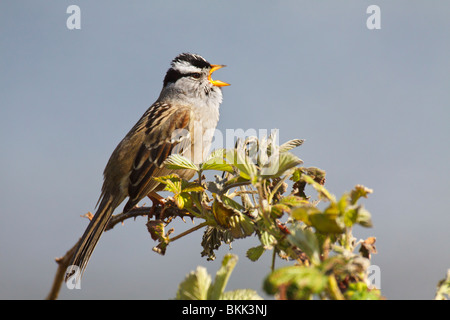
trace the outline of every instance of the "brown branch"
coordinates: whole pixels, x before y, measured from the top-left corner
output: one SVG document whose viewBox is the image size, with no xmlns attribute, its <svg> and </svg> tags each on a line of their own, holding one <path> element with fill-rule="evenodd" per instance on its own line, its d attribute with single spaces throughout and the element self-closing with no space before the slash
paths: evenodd
<svg viewBox="0 0 450 320">
<path fill-rule="evenodd" d="M 57 258 L 55 260 L 58 265 L 58 268 L 54 278 L 52 287 L 47 297 L 46 296 L 46 300 L 56 300 L 58 296 L 59 292 L 65 276 L 66 271 L 73 256 L 80 240 L 78 240 L 76 244 L 68 251 L 66 253 L 63 257 Z"/>
<path fill-rule="evenodd" d="M 171 219 L 178 216 L 184 219 L 185 216 L 194 217 L 185 210 L 181 210 L 168 201 L 164 207 L 159 206 L 149 207 L 136 207 L 126 213 L 122 213 L 112 216 L 105 230 L 106 231 L 113 229 L 115 225 L 131 218 L 135 218 L 141 216 L 147 216 L 148 218 L 155 217 Z M 55 300 L 57 299 L 67 270 L 80 241 L 79 239 L 72 248 L 66 252 L 64 256 L 55 259 L 58 266 L 51 289 L 46 298 L 48 300 Z"/>
<path fill-rule="evenodd" d="M 141 216 L 148 216 L 148 218 L 150 218 L 161 212 L 161 207 L 159 207 L 155 208 L 152 213 L 152 207 L 137 207 L 125 213 L 122 213 L 115 215 L 112 216 L 108 224 L 105 229 L 105 232 L 114 228 L 116 224 L 123 222 L 128 219 L 133 218 L 135 218 Z"/>
<path fill-rule="evenodd" d="M 194 217 L 186 211 L 178 209 L 172 202 L 167 202 L 164 207 L 159 206 L 151 207 L 136 207 L 126 213 L 122 213 L 112 216 L 105 230 L 105 232 L 115 227 L 115 225 L 126 220 L 130 218 L 135 218 L 139 216 L 147 216 L 149 219 L 153 217 L 165 218 L 182 217 L 188 216 L 192 218 Z"/>
</svg>

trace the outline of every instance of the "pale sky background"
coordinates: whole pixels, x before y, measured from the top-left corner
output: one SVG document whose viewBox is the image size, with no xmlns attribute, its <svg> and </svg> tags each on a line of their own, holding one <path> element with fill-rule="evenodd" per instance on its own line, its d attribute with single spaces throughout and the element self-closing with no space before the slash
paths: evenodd
<svg viewBox="0 0 450 320">
<path fill-rule="evenodd" d="M 417 0 L 378 1 L 210 1 L 25 1 L 1 0 L 0 5 L 0 285 L 0 299 L 43 299 L 48 292 L 56 269 L 54 258 L 65 253 L 82 234 L 88 222 L 78 216 L 94 209 L 100 191 L 104 166 L 116 145 L 157 97 L 170 61 L 181 52 L 198 52 L 212 63 L 229 65 L 216 73 L 216 78 L 233 84 L 225 89 L 218 129 L 280 129 L 280 142 L 295 138 L 307 139 L 295 152 L 309 166 L 317 166 L 327 171 L 327 188 L 337 196 L 359 184 L 372 188 L 375 193 L 362 202 L 373 215 L 374 229 L 355 228 L 354 233 L 359 239 L 375 235 L 378 252 L 371 262 L 381 267 L 381 290 L 388 299 L 432 299 L 436 285 L 450 267 L 450 172 L 449 168 L 450 152 L 450 2 Z M 200 257 L 202 232 L 196 232 L 170 245 L 164 258 L 150 250 L 155 245 L 145 228 L 145 218 L 139 218 L 104 234 L 90 262 L 79 290 L 62 289 L 60 299 L 166 299 L 174 297 L 178 285 L 190 271 L 203 264 L 214 275 L 228 247 L 222 246 L 214 263 Z M 239 260 L 226 289 L 253 288 L 263 296 L 262 281 L 269 271 L 271 254 L 267 253 L 256 264 L 245 258 L 245 251 L 256 244 L 255 238 L 234 242 L 231 252 L 238 254 Z M 81 7 L 81 30 L 68 30 L 66 9 L 71 3 Z M 372 3 L 381 7 L 381 30 L 368 30 L 366 9 Z M 176 232 L 184 231 L 193 225 L 189 222 L 175 224 Z"/>
</svg>

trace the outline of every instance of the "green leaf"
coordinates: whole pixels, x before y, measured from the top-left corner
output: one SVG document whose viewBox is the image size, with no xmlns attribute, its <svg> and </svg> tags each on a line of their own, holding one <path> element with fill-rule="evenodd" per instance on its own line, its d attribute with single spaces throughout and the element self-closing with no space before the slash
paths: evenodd
<svg viewBox="0 0 450 320">
<path fill-rule="evenodd" d="M 233 201 L 237 205 L 238 205 L 235 201 L 225 196 L 214 196 L 215 199 L 213 203 L 212 210 L 215 219 L 219 225 L 225 228 L 230 228 L 230 218 L 236 215 L 240 215 L 241 214 L 238 208 L 233 205 Z"/>
<path fill-rule="evenodd" d="M 373 226 L 371 218 L 371 214 L 365 209 L 363 207 L 359 206 L 357 211 L 357 215 L 356 222 L 357 223 L 362 226 L 365 227 L 369 228 Z"/>
<path fill-rule="evenodd" d="M 211 277 L 207 272 L 206 268 L 198 266 L 195 272 L 193 271 L 187 275 L 183 282 L 181 282 L 178 288 L 176 295 L 176 300 L 207 300 L 208 296 L 208 292 L 210 287 L 211 281 Z"/>
<path fill-rule="evenodd" d="M 276 218 L 280 218 L 283 214 L 285 212 L 290 212 L 290 207 L 284 204 L 280 204 L 281 203 L 271 206 L 271 212 L 272 216 Z"/>
<path fill-rule="evenodd" d="M 286 152 L 299 146 L 303 144 L 304 142 L 304 140 L 298 139 L 294 139 L 282 144 L 279 148 L 279 152 L 282 153 Z"/>
<path fill-rule="evenodd" d="M 183 209 L 185 207 L 192 207 L 192 199 L 190 194 L 185 192 L 180 192 L 182 193 L 176 194 L 174 196 L 174 200 L 176 204 L 179 209 Z"/>
<path fill-rule="evenodd" d="M 175 194 L 177 194 L 181 192 L 181 183 L 182 179 L 176 174 L 170 174 L 172 175 L 168 175 L 159 177 L 155 177 L 153 178 L 154 180 L 166 185 L 165 189 L 163 190 L 169 191 Z"/>
<path fill-rule="evenodd" d="M 261 256 L 264 253 L 265 249 L 263 245 L 258 245 L 260 246 L 253 247 L 247 250 L 246 255 L 251 261 L 257 261 Z"/>
<path fill-rule="evenodd" d="M 215 196 L 215 199 L 213 203 L 212 210 L 214 216 L 217 223 L 222 227 L 230 231 L 231 235 L 235 238 L 242 238 L 246 237 L 250 235 L 254 232 L 254 227 L 252 222 L 250 218 L 240 212 L 242 208 L 240 204 L 229 198 L 225 196 L 220 196 L 222 197 Z"/>
<path fill-rule="evenodd" d="M 287 152 L 275 154 L 271 156 L 271 162 L 264 165 L 261 171 L 261 175 L 267 177 L 272 177 L 270 178 L 278 177 L 286 173 L 286 171 L 303 163 L 303 161 L 291 153 Z"/>
<path fill-rule="evenodd" d="M 289 227 L 290 234 L 286 236 L 288 240 L 291 244 L 296 246 L 305 253 L 311 262 L 311 263 L 316 265 L 320 264 L 320 250 L 319 243 L 315 235 L 312 231 L 308 229 L 304 229 L 297 223 Z"/>
<path fill-rule="evenodd" d="M 241 177 L 247 180 L 252 180 L 256 177 L 257 169 L 254 163 L 248 157 L 243 150 L 231 150 L 226 152 L 226 158 L 229 163 L 234 165 L 239 171 Z"/>
<path fill-rule="evenodd" d="M 355 223 L 359 224 L 364 227 L 372 227 L 371 214 L 360 205 L 355 204 L 357 200 L 353 198 L 347 194 L 344 194 L 338 202 L 337 206 L 339 210 L 343 216 L 343 220 L 346 226 L 349 227 L 353 226 Z"/>
<path fill-rule="evenodd" d="M 290 179 L 291 180 L 295 182 L 301 181 L 300 180 L 303 173 L 303 168 L 295 168 Z"/>
<path fill-rule="evenodd" d="M 328 190 L 322 185 L 318 183 L 311 177 L 307 175 L 303 174 L 301 178 L 302 179 L 307 183 L 311 185 L 318 193 L 319 195 L 319 199 L 326 200 L 333 202 L 337 202 L 334 196 L 328 192 Z"/>
<path fill-rule="evenodd" d="M 291 212 L 291 217 L 296 220 L 301 221 L 310 226 L 313 224 L 310 220 L 310 215 L 320 213 L 322 212 L 317 208 L 311 205 L 304 205 L 306 206 L 301 206 L 293 209 Z"/>
<path fill-rule="evenodd" d="M 234 172 L 234 169 L 232 165 L 227 163 L 223 157 L 213 157 L 215 158 L 210 158 L 205 162 L 201 164 L 201 169 L 205 171 L 207 170 L 211 170 L 224 171 L 232 173 Z"/>
<path fill-rule="evenodd" d="M 382 298 L 378 289 L 369 289 L 365 283 L 361 282 L 357 282 L 355 283 L 350 283 L 346 292 L 345 291 L 345 296 L 350 300 L 379 300 Z"/>
<path fill-rule="evenodd" d="M 309 299 L 312 294 L 316 294 L 321 292 L 325 289 L 327 282 L 327 278 L 317 267 L 293 266 L 288 266 L 277 269 L 273 272 L 265 279 L 263 289 L 269 294 L 276 294 L 281 286 L 287 290 L 288 298 L 305 299 Z"/>
<path fill-rule="evenodd" d="M 188 159 L 178 154 L 171 154 L 165 161 L 166 168 L 175 170 L 178 169 L 191 169 L 197 171 L 200 169 L 192 162 Z"/>
<path fill-rule="evenodd" d="M 263 300 L 263 298 L 259 296 L 257 292 L 255 290 L 247 289 L 238 289 L 236 290 L 224 292 L 220 298 L 220 300 Z"/>
<path fill-rule="evenodd" d="M 238 214 L 233 216 L 229 218 L 229 223 L 230 227 L 229 229 L 234 239 L 235 238 L 244 238 L 251 235 L 254 231 L 254 227 L 252 222 L 251 222 L 250 218 L 245 215 L 241 214 Z"/>
<path fill-rule="evenodd" d="M 307 168 L 302 168 L 304 169 L 304 173 L 312 178 L 318 183 L 322 185 L 325 183 L 326 172 L 323 170 L 316 167 L 309 167 Z"/>
<path fill-rule="evenodd" d="M 228 207 L 236 210 L 239 211 L 243 210 L 244 208 L 243 206 L 229 197 L 223 195 L 222 194 L 221 199 L 224 205 Z"/>
<path fill-rule="evenodd" d="M 312 225 L 316 230 L 322 233 L 329 234 L 339 234 L 345 231 L 345 225 L 338 209 L 335 202 L 331 204 L 331 205 L 324 210 L 324 212 L 317 212 L 309 215 L 309 218 Z"/>
<path fill-rule="evenodd" d="M 309 204 L 309 202 L 303 198 L 298 196 L 292 195 L 290 196 L 284 197 L 279 203 L 287 205 L 291 207 L 296 207 Z"/>
<path fill-rule="evenodd" d="M 295 169 L 290 180 L 296 182 L 300 181 L 303 174 L 308 176 L 318 183 L 323 185 L 325 181 L 326 172 L 323 170 L 316 167 L 309 167 L 307 168 L 301 167 Z"/>
<path fill-rule="evenodd" d="M 219 158 L 224 159 L 227 151 L 227 149 L 221 148 L 220 149 L 216 149 L 211 152 L 208 156 L 205 162 L 213 158 Z"/>
<path fill-rule="evenodd" d="M 223 259 L 220 269 L 217 272 L 213 283 L 211 283 L 211 277 L 207 272 L 206 268 L 202 267 L 197 267 L 196 271 L 188 274 L 184 280 L 179 286 L 176 295 L 176 300 L 217 300 L 221 299 L 226 300 L 263 300 L 254 290 L 246 289 L 240 289 L 228 292 L 224 292 L 225 288 L 238 259 L 237 255 L 231 254 L 226 254 Z"/>
<path fill-rule="evenodd" d="M 345 211 L 343 216 L 343 220 L 346 226 L 349 227 L 353 226 L 356 222 L 357 221 L 358 213 L 357 208 L 349 208 L 349 209 Z"/>
<path fill-rule="evenodd" d="M 272 249 L 277 243 L 277 241 L 275 237 L 266 231 L 262 230 L 260 233 L 260 241 L 264 248 L 268 250 Z"/>
<path fill-rule="evenodd" d="M 208 299 L 213 300 L 218 300 L 222 295 L 224 291 L 229 278 L 236 264 L 238 259 L 237 255 L 231 254 L 226 254 L 222 260 L 222 264 L 220 268 L 217 272 L 213 284 L 209 288 L 208 295 Z"/>
<path fill-rule="evenodd" d="M 225 228 L 229 228 L 229 221 L 228 223 L 229 217 L 230 217 L 235 214 L 237 214 L 231 209 L 226 207 L 219 198 L 216 198 L 214 202 L 213 201 L 212 210 L 213 214 L 218 225 Z"/>
<path fill-rule="evenodd" d="M 351 204 L 356 204 L 357 201 L 362 197 L 367 198 L 368 195 L 374 192 L 372 191 L 374 190 L 365 187 L 361 185 L 356 185 L 354 189 L 350 192 L 350 200 Z"/>
<path fill-rule="evenodd" d="M 184 180 L 183 179 L 182 186 L 182 191 L 185 192 L 200 192 L 204 191 L 204 188 L 199 184 L 195 182 L 188 182 Z"/>
</svg>

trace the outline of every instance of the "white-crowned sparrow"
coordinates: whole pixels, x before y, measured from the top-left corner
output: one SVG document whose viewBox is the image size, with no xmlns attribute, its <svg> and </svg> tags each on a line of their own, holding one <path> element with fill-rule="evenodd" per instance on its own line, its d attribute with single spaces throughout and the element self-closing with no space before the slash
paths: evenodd
<svg viewBox="0 0 450 320">
<path fill-rule="evenodd" d="M 166 175 L 174 172 L 186 179 L 191 179 L 195 173 L 191 170 L 169 170 L 164 166 L 164 162 L 170 154 L 177 153 L 189 158 L 195 162 L 200 162 L 209 149 L 215 128 L 219 119 L 219 106 L 222 101 L 221 87 L 229 84 L 218 80 L 211 80 L 211 74 L 224 65 L 212 65 L 199 55 L 184 53 L 177 56 L 171 63 L 171 68 L 167 71 L 159 98 L 146 112 L 114 150 L 104 170 L 104 180 L 98 209 L 89 224 L 80 241 L 73 258 L 71 265 L 76 266 L 83 273 L 95 247 L 110 219 L 114 210 L 128 197 L 128 201 L 124 208 L 124 212 L 129 211 L 143 198 L 153 192 L 164 189 L 153 177 Z M 75 270 L 74 266 L 67 274 L 66 280 Z"/>
</svg>

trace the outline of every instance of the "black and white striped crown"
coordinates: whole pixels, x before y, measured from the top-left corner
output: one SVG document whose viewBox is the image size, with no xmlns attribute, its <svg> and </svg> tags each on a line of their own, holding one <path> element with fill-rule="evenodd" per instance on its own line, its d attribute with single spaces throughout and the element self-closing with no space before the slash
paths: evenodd
<svg viewBox="0 0 450 320">
<path fill-rule="evenodd" d="M 201 72 L 203 69 L 207 69 L 211 68 L 211 64 L 205 59 L 201 56 L 197 54 L 187 53 L 182 53 L 173 59 L 171 63 L 171 68 L 167 72 L 164 81 L 163 85 L 164 87 L 171 83 L 175 83 L 179 78 L 189 76 L 195 73 Z"/>
</svg>

